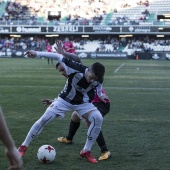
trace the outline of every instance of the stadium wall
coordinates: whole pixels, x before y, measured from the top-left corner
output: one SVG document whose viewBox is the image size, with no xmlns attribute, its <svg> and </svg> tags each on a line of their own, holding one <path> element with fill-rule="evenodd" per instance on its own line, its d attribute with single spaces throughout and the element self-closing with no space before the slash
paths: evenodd
<svg viewBox="0 0 170 170">
<path fill-rule="evenodd" d="M 19 34 L 133 34 L 131 35 L 140 34 L 165 34 L 169 35 L 170 29 L 170 25 L 165 25 L 161 26 L 162 29 L 158 29 L 161 27 L 159 25 L 153 26 L 130 26 L 132 25 L 126 26 L 99 26 L 101 25 L 93 26 L 69 26 L 65 25 L 61 26 L 26 26 L 22 25 L 24 26 L 0 26 L 0 34 L 14 34 L 12 33 Z"/>
<path fill-rule="evenodd" d="M 75 26 L 71 25 L 53 26 L 40 26 L 42 25 L 36 26 L 20 25 L 4 26 L 0 26 L 0 34 L 3 35 L 17 34 L 18 35 L 49 35 L 47 34 L 53 35 L 57 34 L 62 35 L 80 35 L 87 34 L 99 36 L 102 35 L 120 35 L 131 34 L 135 36 L 142 35 L 153 35 L 160 34 L 169 36 L 170 28 L 170 22 L 169 25 L 162 25 L 161 28 L 164 28 L 162 29 L 161 30 L 159 25 L 149 26 L 135 26 L 130 25 L 128 26 L 117 26 L 99 26 L 101 25 L 93 26 Z M 82 58 L 107 58 L 118 59 L 116 58 L 123 59 L 135 59 L 135 56 L 133 55 L 128 56 L 127 53 L 120 52 L 104 53 L 99 53 L 95 52 L 91 53 L 90 53 L 85 52 L 77 54 Z M 22 57 L 25 52 L 26 51 L 17 51 L 13 52 L 0 52 L 0 57 Z M 139 58 L 140 59 L 151 59 L 154 52 L 151 53 L 141 52 L 139 54 L 138 52 Z M 166 59 L 166 52 L 159 52 L 160 59 Z"/>
</svg>

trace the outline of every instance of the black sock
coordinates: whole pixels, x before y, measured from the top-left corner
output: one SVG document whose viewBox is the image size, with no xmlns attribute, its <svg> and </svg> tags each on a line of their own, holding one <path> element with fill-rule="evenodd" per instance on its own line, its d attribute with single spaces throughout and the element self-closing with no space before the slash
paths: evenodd
<svg viewBox="0 0 170 170">
<path fill-rule="evenodd" d="M 96 140 L 97 143 L 101 149 L 101 153 L 102 152 L 108 151 L 105 141 L 101 130 L 98 137 Z"/>
<path fill-rule="evenodd" d="M 73 122 L 71 119 L 69 129 L 69 134 L 65 137 L 69 140 L 72 140 L 74 136 L 80 125 L 80 122 Z"/>
</svg>

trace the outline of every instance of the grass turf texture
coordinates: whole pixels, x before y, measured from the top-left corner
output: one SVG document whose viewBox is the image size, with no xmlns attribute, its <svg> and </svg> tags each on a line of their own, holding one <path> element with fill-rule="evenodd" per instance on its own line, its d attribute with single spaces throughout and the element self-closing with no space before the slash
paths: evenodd
<svg viewBox="0 0 170 170">
<path fill-rule="evenodd" d="M 83 63 L 88 66 L 97 61 L 102 62 L 106 68 L 105 80 L 103 85 L 111 101 L 111 110 L 104 120 L 102 129 L 108 147 L 112 154 L 112 156 L 109 160 L 100 162 L 96 164 L 90 164 L 87 160 L 80 157 L 79 153 L 85 144 L 87 129 L 83 122 L 74 139 L 74 145 L 67 145 L 57 142 L 57 137 L 65 136 L 68 131 L 71 113 L 67 113 L 64 120 L 56 119 L 49 123 L 42 132 L 30 145 L 23 159 L 24 163 L 23 170 L 51 170 L 55 169 L 60 170 L 101 170 L 105 169 L 112 170 L 162 170 L 169 169 L 170 165 L 169 157 L 170 153 L 169 131 L 170 127 L 169 115 L 170 111 L 169 103 L 170 95 L 170 65 L 169 61 L 137 60 L 83 60 Z M 47 65 L 47 60 L 33 59 L 8 59 L 0 58 L 0 104 L 2 107 L 11 133 L 15 141 L 17 147 L 23 142 L 29 130 L 33 124 L 45 112 L 45 107 L 40 104 L 41 99 L 49 98 L 54 99 L 65 84 L 65 79 L 55 70 L 55 66 L 51 64 Z M 47 165 L 39 163 L 36 155 L 38 148 L 45 144 L 49 144 L 56 148 L 57 155 L 55 161 Z M 4 155 L 4 147 L 1 143 L 0 148 L 0 169 L 3 170 L 7 169 L 7 159 Z M 94 155 L 97 159 L 101 153 L 99 147 L 95 144 L 92 149 Z"/>
</svg>

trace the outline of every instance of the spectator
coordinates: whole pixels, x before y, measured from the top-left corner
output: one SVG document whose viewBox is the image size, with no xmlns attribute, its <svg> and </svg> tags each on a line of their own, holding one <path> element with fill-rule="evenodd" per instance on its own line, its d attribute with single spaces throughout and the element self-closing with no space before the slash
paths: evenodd
<svg viewBox="0 0 170 170">
<path fill-rule="evenodd" d="M 52 47 L 49 42 L 48 44 L 47 42 L 46 51 L 48 52 L 52 52 Z M 51 60 L 51 64 L 53 64 L 53 59 L 49 59 L 49 57 L 47 60 L 48 62 L 49 65 Z"/>
</svg>

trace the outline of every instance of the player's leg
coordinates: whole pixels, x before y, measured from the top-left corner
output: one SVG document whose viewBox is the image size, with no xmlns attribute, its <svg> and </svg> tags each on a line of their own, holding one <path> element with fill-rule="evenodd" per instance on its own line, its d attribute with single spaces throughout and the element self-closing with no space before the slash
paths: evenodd
<svg viewBox="0 0 170 170">
<path fill-rule="evenodd" d="M 32 140 L 38 135 L 39 135 L 44 128 L 44 126 L 50 122 L 55 118 L 56 118 L 56 114 L 53 112 L 49 110 L 46 110 L 46 111 L 40 119 L 35 122 L 29 131 L 24 141 L 20 147 L 19 147 L 18 151 L 20 152 L 21 156 L 24 156 L 24 152 L 25 153 L 27 148 Z"/>
<path fill-rule="evenodd" d="M 99 160 L 106 160 L 111 157 L 111 154 L 107 147 L 102 131 L 100 131 L 99 135 L 96 140 L 97 144 L 98 144 L 101 150 L 101 154 L 99 158 Z M 102 115 L 104 117 L 110 110 L 110 103 L 99 102 L 97 103 L 93 103 L 98 109 Z"/>
<path fill-rule="evenodd" d="M 84 118 L 90 122 L 90 125 L 88 129 L 87 135 L 87 139 L 85 145 L 83 149 L 80 153 L 80 154 L 82 157 L 86 157 L 89 161 L 93 163 L 97 162 L 97 161 L 93 156 L 91 152 L 91 148 L 96 140 L 100 132 L 103 120 L 103 118 L 99 111 L 98 110 L 95 110 L 91 111 L 91 113 L 86 114 L 82 116 Z"/>
<path fill-rule="evenodd" d="M 111 153 L 108 149 L 106 145 L 104 137 L 102 133 L 102 131 L 100 131 L 98 138 L 97 137 L 96 141 L 99 146 L 101 150 L 101 154 L 99 158 L 99 160 L 106 160 L 111 157 Z"/>
<path fill-rule="evenodd" d="M 91 150 L 92 145 L 93 145 L 97 138 L 100 132 L 103 120 L 103 118 L 98 110 L 93 110 L 92 112 L 91 110 L 91 114 L 90 112 L 87 119 L 90 123 L 90 125 L 88 129 L 87 136 L 87 141 L 83 149 L 85 151 Z M 84 118 L 86 118 L 85 116 Z"/>
<path fill-rule="evenodd" d="M 67 136 L 65 137 L 59 137 L 58 140 L 60 142 L 68 144 L 72 144 L 72 140 L 77 131 L 80 126 L 80 119 L 77 115 L 77 113 L 75 110 L 72 114 L 70 123 L 69 128 L 69 132 Z"/>
<path fill-rule="evenodd" d="M 64 117 L 65 114 L 64 113 L 68 111 L 70 111 L 68 104 L 64 103 L 61 98 L 57 98 L 46 110 L 46 111 L 40 119 L 34 123 L 34 124 L 31 128 L 26 137 L 26 138 L 22 144 L 18 149 L 22 157 L 26 151 L 26 150 L 30 143 L 36 136 L 40 134 L 44 127 L 44 126 L 50 122 L 55 118 L 59 116 Z"/>
</svg>

